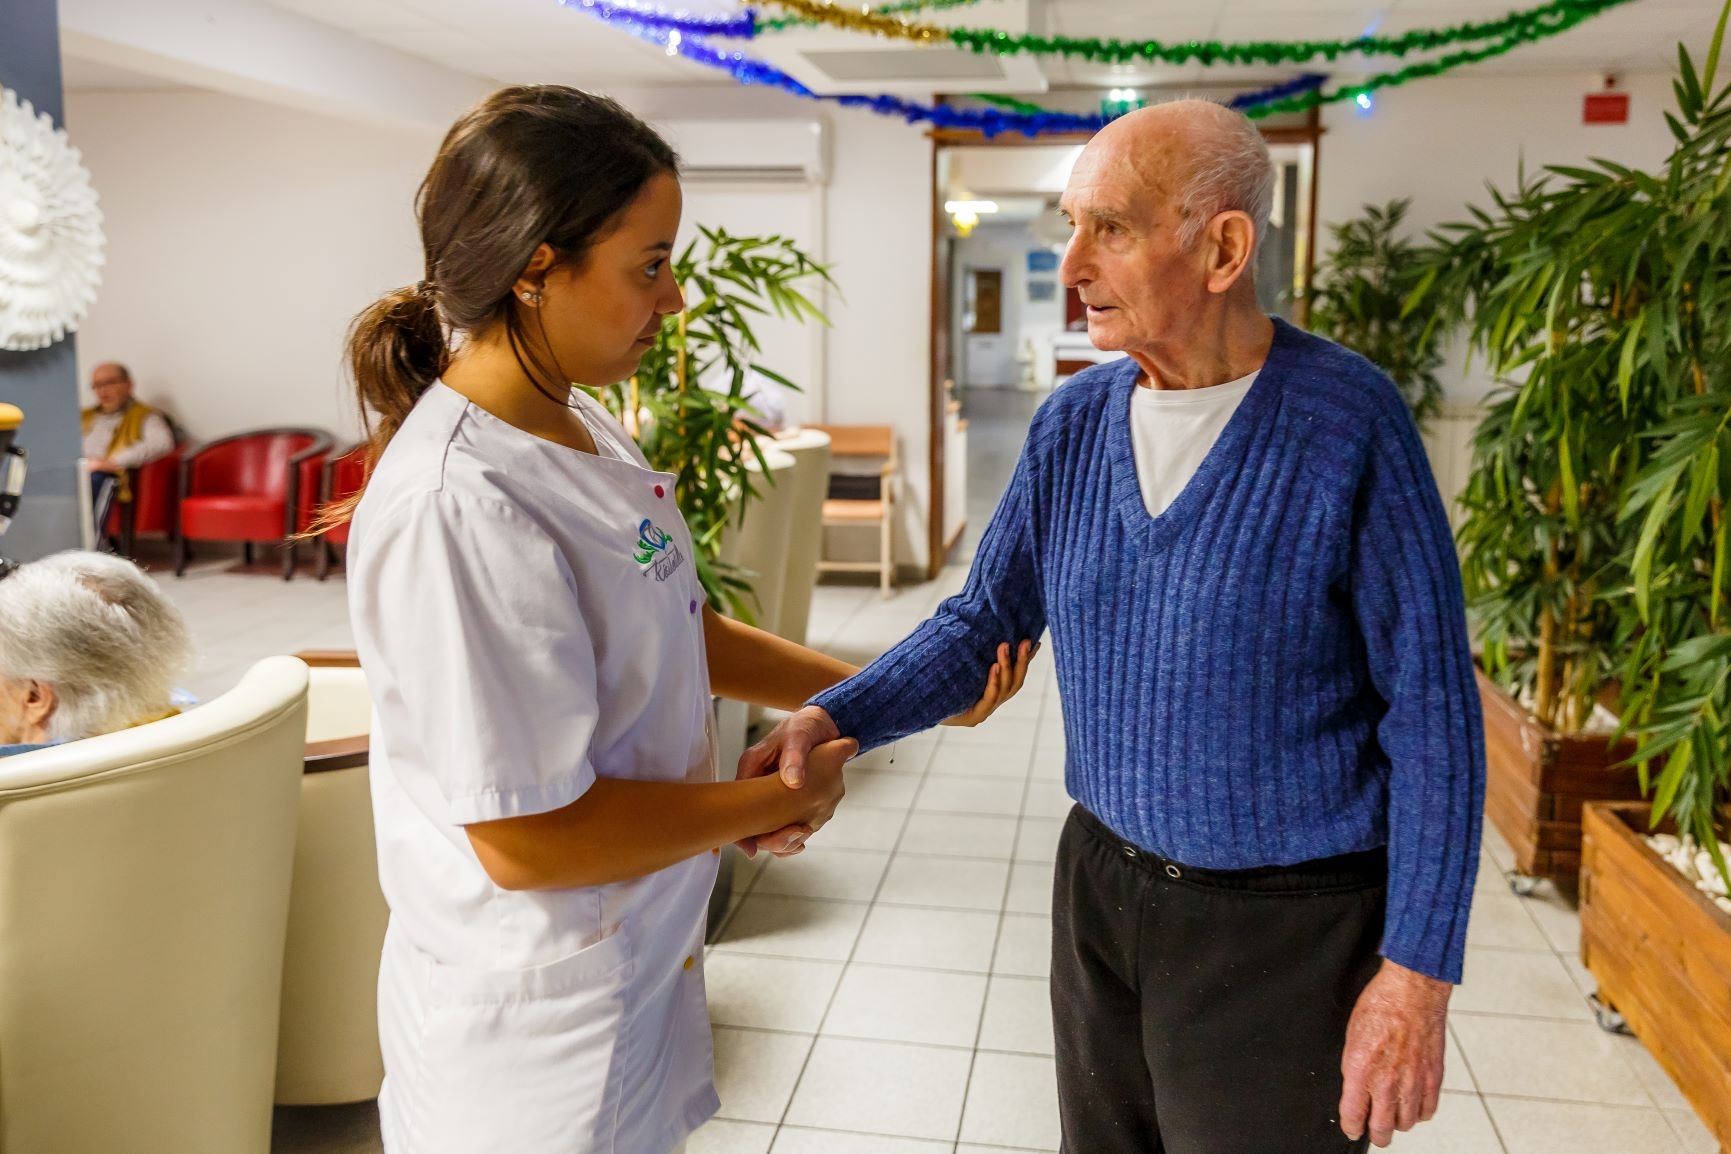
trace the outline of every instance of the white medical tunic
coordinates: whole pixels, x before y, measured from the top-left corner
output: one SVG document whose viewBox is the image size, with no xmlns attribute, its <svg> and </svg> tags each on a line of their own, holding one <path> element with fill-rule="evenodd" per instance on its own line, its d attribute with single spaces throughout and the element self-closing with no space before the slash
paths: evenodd
<svg viewBox="0 0 1731 1154">
<path fill-rule="evenodd" d="M 600 455 L 583 454 L 512 427 L 438 383 L 420 400 L 379 461 L 353 522 L 349 568 L 352 627 L 374 701 L 371 776 L 382 887 L 391 911 L 380 975 L 380 1031 L 387 1078 L 379 1102 L 385 1147 L 392 1154 L 665 1154 L 718 1108 L 702 971 L 702 933 L 717 860 L 709 853 L 626 884 L 511 893 L 494 885 L 471 850 L 464 824 L 554 810 L 578 799 L 598 777 L 704 782 L 715 778 L 712 709 L 692 541 L 673 500 L 674 477 L 652 471 L 625 432 L 592 398 L 578 401 Z"/>
</svg>

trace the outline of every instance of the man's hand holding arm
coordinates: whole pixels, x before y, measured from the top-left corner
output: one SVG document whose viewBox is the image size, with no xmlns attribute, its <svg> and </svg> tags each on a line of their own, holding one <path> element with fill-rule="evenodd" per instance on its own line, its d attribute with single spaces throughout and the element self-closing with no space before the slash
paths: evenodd
<svg viewBox="0 0 1731 1154">
<path fill-rule="evenodd" d="M 841 733 L 859 742 L 862 751 L 954 718 L 960 724 L 974 724 L 1020 685 L 1046 623 L 1034 550 L 1033 434 L 987 531 L 964 589 L 909 636 L 859 674 L 817 696 L 742 757 L 737 776 L 746 778 L 780 770 L 787 785 L 797 788 L 809 750 Z M 784 830 L 757 840 L 757 847 L 784 854 L 798 849 L 806 835 L 797 830 Z M 1007 639 L 1025 639 L 1013 653 Z"/>
</svg>

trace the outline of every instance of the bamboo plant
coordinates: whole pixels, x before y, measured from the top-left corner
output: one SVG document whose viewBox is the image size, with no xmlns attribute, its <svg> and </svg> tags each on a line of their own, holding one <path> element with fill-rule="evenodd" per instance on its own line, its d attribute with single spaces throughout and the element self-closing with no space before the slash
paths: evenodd
<svg viewBox="0 0 1731 1154">
<path fill-rule="evenodd" d="M 1620 680 L 1622 727 L 1639 740 L 1635 758 L 1656 824 L 1666 816 L 1719 859 L 1716 837 L 1731 777 L 1731 537 L 1723 506 L 1731 493 L 1731 85 L 1714 90 L 1731 0 L 1727 0 L 1702 71 L 1680 46 L 1675 111 L 1666 115 L 1677 144 L 1662 170 L 1650 173 L 1599 160 L 1584 168 L 1553 167 L 1467 224 L 1445 230 L 1409 307 L 1468 313 L 1474 344 L 1501 376 L 1526 375 L 1503 392 L 1475 440 L 1475 467 L 1461 539 L 1464 574 L 1486 632 L 1486 659 L 1566 725 L 1580 718 L 1601 678 Z"/>
<path fill-rule="evenodd" d="M 734 236 L 723 229 L 699 226 L 698 234 L 674 257 L 673 272 L 686 297 L 685 311 L 668 318 L 633 378 L 602 390 L 601 400 L 631 431 L 652 468 L 675 475 L 675 497 L 694 539 L 696 570 L 714 607 L 751 622 L 750 574 L 717 559 L 728 526 L 742 522 L 769 472 L 758 441 L 769 436 L 744 394 L 748 375 L 754 372 L 797 392 L 800 387 L 758 360 L 763 352 L 753 328 L 760 318 L 775 316 L 803 322 L 829 323 L 809 294 L 814 288 L 833 283 L 829 271 L 784 236 Z"/>
<path fill-rule="evenodd" d="M 1625 530 L 1619 519 L 1619 500 L 1641 452 L 1640 431 L 1656 417 L 1646 393 L 1626 409 L 1615 391 L 1615 368 L 1620 329 L 1612 302 L 1600 291 L 1569 293 L 1564 284 L 1581 284 L 1592 248 L 1571 249 L 1568 224 L 1575 191 L 1555 172 L 1530 181 L 1523 172 L 1513 196 L 1491 189 L 1492 209 L 1471 208 L 1472 222 L 1443 226 L 1422 258 L 1419 286 L 1406 308 L 1410 317 L 1425 303 L 1433 331 L 1464 320 L 1472 349 L 1503 380 L 1473 438 L 1473 469 L 1459 501 L 1466 514 L 1458 533 L 1463 577 L 1487 672 L 1549 728 L 1568 735 L 1585 728 L 1603 684 L 1611 678 L 1619 651 L 1616 607 L 1607 596 L 1627 584 Z"/>
<path fill-rule="evenodd" d="M 1637 753 L 1644 789 L 1652 786 L 1655 820 L 1672 813 L 1681 832 L 1706 848 L 1729 883 L 1731 874 L 1715 835 L 1725 827 L 1721 808 L 1731 790 L 1731 530 L 1724 505 L 1731 494 L 1731 245 L 1731 83 L 1714 91 L 1731 1 L 1727 0 L 1701 74 L 1681 48 L 1675 114 L 1666 116 L 1678 143 L 1663 174 L 1617 176 L 1645 228 L 1614 286 L 1623 304 L 1626 334 L 1619 356 L 1618 387 L 1625 396 L 1641 381 L 1661 395 L 1667 419 L 1649 431 L 1651 449 L 1623 504 L 1626 523 L 1640 526 L 1631 557 L 1633 603 L 1621 611 L 1634 640 L 1623 672 L 1625 720 L 1642 741 Z"/>
<path fill-rule="evenodd" d="M 1438 331 L 1403 307 L 1423 272 L 1416 258 L 1421 245 L 1403 236 L 1402 226 L 1411 201 L 1399 198 L 1382 206 L 1366 205 L 1362 216 L 1331 227 L 1334 244 L 1312 291 L 1309 328 L 1357 352 L 1383 369 L 1396 384 L 1422 428 L 1439 411 L 1443 393 L 1437 373 L 1443 362 Z"/>
</svg>

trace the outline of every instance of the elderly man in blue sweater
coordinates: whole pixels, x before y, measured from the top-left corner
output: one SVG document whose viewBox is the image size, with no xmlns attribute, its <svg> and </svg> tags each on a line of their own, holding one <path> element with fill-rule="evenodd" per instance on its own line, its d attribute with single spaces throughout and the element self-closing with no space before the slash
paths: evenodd
<svg viewBox="0 0 1731 1154">
<path fill-rule="evenodd" d="M 963 590 L 887 655 L 794 715 L 742 759 L 741 772 L 801 781 L 806 750 L 844 735 L 868 749 L 933 725 L 970 703 L 1002 637 L 1052 636 L 1065 721 L 1067 789 L 1077 802 L 1061 837 L 1056 868 L 1052 983 L 1062 1135 L 1067 1154 L 1319 1154 L 1381 1146 L 1437 1109 L 1448 999 L 1459 976 L 1480 832 L 1483 744 L 1457 564 L 1441 501 L 1411 416 L 1387 376 L 1355 354 L 1261 313 L 1252 281 L 1253 256 L 1270 214 L 1273 174 L 1262 138 L 1245 117 L 1214 104 L 1187 100 L 1131 113 L 1097 134 L 1077 163 L 1060 206 L 1074 230 L 1060 275 L 1082 295 L 1094 344 L 1129 357 L 1079 373 L 1042 406 Z"/>
</svg>

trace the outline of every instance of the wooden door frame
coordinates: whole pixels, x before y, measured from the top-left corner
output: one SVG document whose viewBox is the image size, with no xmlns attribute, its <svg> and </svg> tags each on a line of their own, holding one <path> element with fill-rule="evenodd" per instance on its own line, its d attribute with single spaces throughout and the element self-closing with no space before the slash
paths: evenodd
<svg viewBox="0 0 1731 1154">
<path fill-rule="evenodd" d="M 940 240 L 943 234 L 942 193 L 937 187 L 939 153 L 948 146 L 1013 148 L 1087 143 L 1092 133 L 1063 133 L 1032 137 L 1010 134 L 989 138 L 977 130 L 935 129 L 927 133 L 932 142 L 929 183 L 931 229 L 929 349 L 930 371 L 928 394 L 928 549 L 927 580 L 935 579 L 942 570 L 946 555 L 944 527 L 946 398 L 943 383 L 946 378 L 948 342 L 940 342 L 940 329 L 948 324 L 948 303 L 941 290 L 946 281 L 940 265 Z M 1312 160 L 1305 269 L 1306 288 L 1314 284 L 1318 223 L 1317 217 L 1322 127 L 1319 107 L 1312 106 L 1304 124 L 1266 128 L 1261 131 L 1268 144 L 1311 144 Z M 1300 322 L 1308 318 L 1309 293 L 1300 303 Z"/>
</svg>

